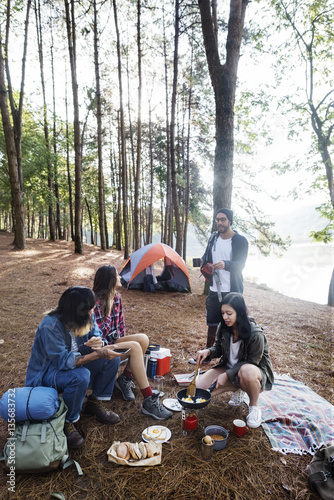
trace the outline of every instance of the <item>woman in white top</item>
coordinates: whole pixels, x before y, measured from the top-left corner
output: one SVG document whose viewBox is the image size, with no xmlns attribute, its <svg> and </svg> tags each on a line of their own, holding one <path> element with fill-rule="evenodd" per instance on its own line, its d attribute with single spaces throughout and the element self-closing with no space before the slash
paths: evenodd
<svg viewBox="0 0 334 500">
<path fill-rule="evenodd" d="M 233 406 L 238 406 L 242 404 L 245 391 L 248 395 L 250 400 L 247 421 L 248 426 L 254 428 L 259 427 L 261 423 L 261 411 L 258 405 L 259 394 L 264 390 L 271 390 L 274 378 L 267 340 L 263 332 L 263 328 L 256 324 L 254 320 L 248 317 L 246 307 L 243 296 L 238 293 L 229 293 L 224 297 L 221 308 L 223 320 L 218 326 L 214 346 L 197 352 L 196 361 L 202 363 L 205 359 L 209 360 L 220 357 L 219 363 L 200 377 L 197 382 L 197 388 L 207 389 L 215 382 L 217 387 L 212 391 L 213 396 L 230 391 L 234 393 L 229 403 Z"/>
</svg>

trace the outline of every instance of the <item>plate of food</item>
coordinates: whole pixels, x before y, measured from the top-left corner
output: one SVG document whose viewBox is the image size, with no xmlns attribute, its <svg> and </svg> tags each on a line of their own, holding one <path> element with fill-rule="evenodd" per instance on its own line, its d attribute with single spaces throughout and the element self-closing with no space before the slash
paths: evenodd
<svg viewBox="0 0 334 500">
<path fill-rule="evenodd" d="M 142 433 L 142 438 L 144 442 L 148 442 L 152 440 L 158 443 L 164 443 L 168 442 L 171 436 L 171 431 L 167 428 L 163 426 L 157 425 L 152 425 L 154 426 L 147 427 Z"/>
<path fill-rule="evenodd" d="M 177 399 L 169 398 L 166 399 L 162 401 L 162 402 L 165 407 L 169 410 L 179 412 L 177 411 L 182 411 L 182 407 L 180 403 L 179 403 Z"/>
</svg>

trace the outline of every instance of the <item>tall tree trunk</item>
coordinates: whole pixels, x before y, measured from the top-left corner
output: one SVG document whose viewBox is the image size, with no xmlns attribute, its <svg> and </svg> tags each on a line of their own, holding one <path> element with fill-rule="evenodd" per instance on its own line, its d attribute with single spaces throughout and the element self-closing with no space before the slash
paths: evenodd
<svg viewBox="0 0 334 500">
<path fill-rule="evenodd" d="M 74 241 L 75 239 L 74 231 L 73 208 L 72 184 L 70 168 L 70 142 L 69 133 L 68 110 L 67 86 L 67 72 L 65 67 L 66 80 L 65 83 L 65 99 L 66 121 L 66 155 L 67 177 L 68 184 L 69 202 L 70 228 L 71 228 L 71 240 Z"/>
<path fill-rule="evenodd" d="M 190 146 L 191 124 L 191 120 L 192 98 L 193 93 L 192 85 L 193 77 L 192 79 L 193 71 L 193 43 L 191 43 L 191 56 L 190 79 L 189 77 L 190 85 L 188 97 L 188 125 L 186 143 L 186 187 L 184 207 L 184 225 L 183 248 L 183 258 L 186 262 L 187 246 L 187 237 L 188 223 L 190 200 Z"/>
<path fill-rule="evenodd" d="M 138 105 L 137 128 L 137 145 L 136 168 L 134 182 L 134 246 L 135 250 L 140 249 L 140 229 L 139 206 L 139 193 L 140 171 L 141 163 L 142 129 L 141 116 L 142 94 L 142 62 L 141 39 L 141 0 L 137 0 L 137 30 L 138 74 Z"/>
<path fill-rule="evenodd" d="M 102 144 L 102 111 L 101 100 L 100 81 L 99 58 L 98 36 L 96 0 L 93 1 L 94 15 L 94 61 L 95 69 L 96 89 L 97 111 L 97 137 L 98 159 L 98 176 L 99 198 L 99 224 L 101 243 L 101 249 L 105 251 L 107 247 L 106 238 L 105 199 L 105 193 L 103 169 Z"/>
<path fill-rule="evenodd" d="M 10 8 L 10 0 L 7 0 L 6 36 L 5 41 L 5 59 L 6 73 L 8 85 L 8 94 L 12 116 L 13 122 L 14 134 L 19 178 L 22 192 L 23 190 L 22 156 L 22 116 L 25 80 L 26 60 L 28 40 L 28 35 L 29 19 L 31 4 L 31 0 L 27 0 L 27 6 L 25 24 L 24 45 L 22 61 L 21 82 L 19 101 L 18 107 L 16 106 L 11 81 L 8 56 L 9 52 L 9 39 L 11 15 Z"/>
<path fill-rule="evenodd" d="M 170 131 L 169 116 L 168 75 L 167 45 L 165 23 L 165 10 L 163 6 L 163 42 L 164 64 L 165 93 L 166 121 L 166 192 L 166 197 L 165 214 L 164 229 L 162 233 L 162 241 L 170 246 L 173 246 L 173 221 L 172 198 L 171 182 L 170 159 Z"/>
<path fill-rule="evenodd" d="M 117 41 L 118 74 L 119 86 L 120 112 L 120 122 L 121 160 L 122 182 L 123 208 L 123 217 L 124 239 L 124 259 L 128 259 L 129 254 L 128 219 L 128 211 L 127 174 L 126 151 L 126 143 L 125 132 L 124 115 L 123 96 L 122 73 L 120 37 L 118 24 L 116 0 L 113 0 L 114 16 L 115 25 Z"/>
<path fill-rule="evenodd" d="M 171 111 L 170 138 L 170 156 L 171 166 L 172 188 L 172 196 L 175 219 L 176 235 L 176 245 L 175 250 L 180 256 L 182 253 L 182 228 L 180 214 L 179 201 L 177 187 L 176 156 L 175 147 L 175 131 L 176 109 L 177 88 L 178 74 L 178 57 L 179 35 L 179 0 L 175 0 L 175 23 L 174 46 L 173 80 L 172 92 Z"/>
<path fill-rule="evenodd" d="M 50 240 L 55 242 L 55 228 L 53 208 L 53 175 L 51 163 L 49 132 L 49 127 L 47 115 L 47 109 L 44 74 L 44 64 L 43 43 L 41 19 L 40 1 L 38 0 L 35 3 L 35 13 L 37 36 L 38 52 L 39 56 L 41 84 L 43 100 L 43 123 L 46 151 L 46 160 L 48 176 L 48 197 L 47 201 L 48 205 Z"/>
<path fill-rule="evenodd" d="M 214 212 L 222 207 L 230 207 L 232 194 L 234 138 L 233 130 L 234 124 L 234 108 L 238 65 L 240 54 L 240 49 L 246 9 L 249 0 L 230 0 L 230 9 L 226 47 L 226 62 L 222 64 L 219 56 L 217 36 L 217 24 L 215 2 L 211 13 L 210 0 L 198 0 L 200 10 L 203 36 L 208 66 L 215 97 L 216 113 L 216 145 L 214 166 L 213 197 Z"/>
<path fill-rule="evenodd" d="M 82 254 L 83 252 L 82 235 L 82 196 L 81 192 L 82 184 L 82 163 L 81 140 L 80 128 L 79 111 L 78 88 L 76 66 L 76 30 L 74 4 L 75 4 L 74 0 L 64 0 L 65 4 L 66 20 L 68 43 L 71 70 L 74 116 L 74 138 L 75 160 L 75 253 Z"/>
<path fill-rule="evenodd" d="M 150 183 L 149 194 L 148 213 L 147 217 L 146 240 L 146 244 L 152 243 L 153 223 L 153 177 L 154 171 L 153 148 L 153 135 L 152 118 L 151 101 L 149 104 L 149 145 L 150 167 Z M 163 215 L 162 211 L 161 213 L 162 217 Z"/>
<path fill-rule="evenodd" d="M 10 0 L 7 4 L 7 16 L 5 46 L 5 52 L 6 58 L 3 57 L 2 35 L 0 25 L 0 104 L 8 161 L 13 213 L 14 217 L 13 223 L 15 232 L 14 243 L 14 248 L 18 250 L 22 250 L 26 248 L 25 222 L 24 216 L 23 195 L 22 154 L 21 150 L 22 132 L 22 115 L 24 91 L 25 73 L 26 59 L 28 36 L 29 17 L 31 4 L 31 0 L 28 0 L 27 7 L 25 25 L 24 46 L 22 62 L 21 85 L 19 103 L 17 108 L 15 104 L 11 82 L 10 72 L 8 58 L 8 51 L 11 13 L 10 8 Z M 10 115 L 7 100 L 7 95 L 9 99 L 13 121 L 13 128 L 11 124 Z M 7 76 L 8 90 L 8 95 L 7 93 L 5 77 L 5 67 Z"/>
<path fill-rule="evenodd" d="M 91 239 L 91 244 L 93 245 L 95 244 L 94 237 L 94 232 L 92 219 L 91 212 L 88 202 L 86 197 L 85 196 L 85 201 L 88 213 L 90 225 Z"/>
<path fill-rule="evenodd" d="M 57 132 L 56 109 L 56 87 L 55 82 L 54 59 L 54 49 L 53 26 L 53 22 L 52 17 L 50 23 L 51 44 L 50 48 L 51 60 L 52 84 L 53 111 L 53 146 L 54 160 L 53 164 L 54 176 L 54 192 L 56 207 L 56 233 L 58 233 L 58 239 L 64 239 L 63 231 L 65 231 L 64 227 L 62 231 L 61 222 L 59 195 L 58 166 L 57 145 Z"/>
</svg>

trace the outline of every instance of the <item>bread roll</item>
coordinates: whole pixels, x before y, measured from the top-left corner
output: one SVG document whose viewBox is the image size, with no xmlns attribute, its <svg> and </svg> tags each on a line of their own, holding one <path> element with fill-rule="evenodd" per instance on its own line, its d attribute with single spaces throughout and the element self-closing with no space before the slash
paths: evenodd
<svg viewBox="0 0 334 500">
<path fill-rule="evenodd" d="M 160 446 L 154 441 L 150 441 L 151 451 L 152 449 L 153 456 L 158 455 L 160 452 Z"/>
<path fill-rule="evenodd" d="M 127 460 L 130 458 L 130 454 L 128 445 L 125 443 L 120 443 L 117 448 L 117 456 L 120 458 Z"/>
<path fill-rule="evenodd" d="M 145 444 L 146 443 L 140 442 L 139 445 L 139 449 L 141 453 L 142 457 L 140 458 L 145 459 L 147 458 L 147 450 Z"/>
<path fill-rule="evenodd" d="M 153 451 L 151 447 L 151 442 L 147 442 L 149 443 L 145 443 L 145 445 L 147 452 L 147 456 L 148 458 L 152 458 L 153 456 Z"/>
<path fill-rule="evenodd" d="M 136 454 L 138 458 L 138 460 L 141 460 L 142 456 L 142 454 L 140 450 L 139 445 L 138 443 L 134 443 L 134 449 Z"/>
</svg>

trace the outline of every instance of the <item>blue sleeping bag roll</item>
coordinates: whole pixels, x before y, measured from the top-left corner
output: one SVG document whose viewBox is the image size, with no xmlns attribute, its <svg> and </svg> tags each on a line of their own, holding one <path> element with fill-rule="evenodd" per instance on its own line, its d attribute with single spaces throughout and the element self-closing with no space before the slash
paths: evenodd
<svg viewBox="0 0 334 500">
<path fill-rule="evenodd" d="M 9 389 L 2 397 L 0 401 L 0 415 L 6 422 L 22 422 L 27 420 L 36 421 L 49 420 L 58 411 L 60 404 L 58 393 L 54 388 L 39 386 L 37 387 L 25 387 Z"/>
</svg>

